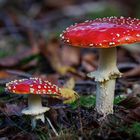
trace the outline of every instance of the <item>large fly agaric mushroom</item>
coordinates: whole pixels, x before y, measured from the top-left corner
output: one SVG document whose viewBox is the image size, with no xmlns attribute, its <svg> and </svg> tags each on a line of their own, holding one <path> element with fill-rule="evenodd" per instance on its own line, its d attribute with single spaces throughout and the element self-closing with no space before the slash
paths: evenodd
<svg viewBox="0 0 140 140">
<path fill-rule="evenodd" d="M 49 95 L 60 96 L 61 94 L 59 88 L 55 85 L 52 84 L 48 81 L 44 81 L 39 78 L 31 78 L 29 79 L 25 79 L 15 80 L 10 82 L 6 84 L 6 90 L 12 93 L 19 94 L 29 94 L 28 99 L 28 107 L 22 110 L 22 113 L 27 115 L 31 115 L 32 119 L 32 128 L 35 128 L 36 124 L 36 120 L 40 118 L 43 123 L 45 121 L 44 114 L 45 112 L 49 110 L 49 108 L 47 107 L 43 107 L 42 104 L 41 99 L 41 95 Z"/>
<path fill-rule="evenodd" d="M 112 114 L 113 112 L 113 104 L 114 96 L 115 84 L 116 78 L 120 77 L 121 75 L 116 65 L 116 46 L 127 44 L 130 44 L 140 42 L 140 20 L 135 18 L 115 17 L 108 17 L 106 18 L 99 18 L 94 20 L 86 21 L 83 23 L 76 24 L 69 27 L 63 32 L 60 36 L 65 44 L 66 44 L 77 47 L 92 48 L 99 48 L 99 66 L 97 70 L 88 74 L 89 77 L 94 78 L 96 82 L 97 80 L 96 102 L 96 109 L 98 113 L 103 115 Z"/>
</svg>

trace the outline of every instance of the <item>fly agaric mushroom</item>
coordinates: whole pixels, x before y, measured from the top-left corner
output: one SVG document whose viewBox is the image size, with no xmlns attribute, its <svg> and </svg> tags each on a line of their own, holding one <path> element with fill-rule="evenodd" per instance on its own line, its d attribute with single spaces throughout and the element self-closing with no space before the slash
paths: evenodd
<svg viewBox="0 0 140 140">
<path fill-rule="evenodd" d="M 95 79 L 96 82 L 97 80 L 96 101 L 96 109 L 98 113 L 103 115 L 112 114 L 113 112 L 113 104 L 114 96 L 115 84 L 116 78 L 120 77 L 121 75 L 116 65 L 116 46 L 127 44 L 137 43 L 140 42 L 140 20 L 135 18 L 115 17 L 109 17 L 105 18 L 99 18 L 94 20 L 86 21 L 83 23 L 76 24 L 69 27 L 59 36 L 63 39 L 61 40 L 66 44 L 77 47 L 92 48 L 100 48 L 99 51 L 99 66 L 97 70 L 97 71 L 89 73 L 88 76 Z"/>
<path fill-rule="evenodd" d="M 60 90 L 57 86 L 52 84 L 48 81 L 44 81 L 38 78 L 32 78 L 28 79 L 24 79 L 16 80 L 10 82 L 6 84 L 6 90 L 12 93 L 19 94 L 29 94 L 28 99 L 28 107 L 22 110 L 22 113 L 26 115 L 31 115 L 32 119 L 31 118 L 32 128 L 35 128 L 36 124 L 36 120 L 40 118 L 43 123 L 45 121 L 44 114 L 45 112 L 49 110 L 49 108 L 47 107 L 43 107 L 42 104 L 41 99 L 41 95 L 50 95 L 59 96 L 62 94 L 58 91 Z"/>
</svg>

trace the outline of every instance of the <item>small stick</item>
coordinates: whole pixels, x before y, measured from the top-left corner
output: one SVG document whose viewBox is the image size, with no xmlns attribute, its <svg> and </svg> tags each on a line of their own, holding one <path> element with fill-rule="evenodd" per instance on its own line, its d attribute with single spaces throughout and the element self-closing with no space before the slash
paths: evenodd
<svg viewBox="0 0 140 140">
<path fill-rule="evenodd" d="M 53 126 L 49 118 L 47 116 L 46 118 L 49 124 L 54 132 L 56 136 L 60 136 L 59 135 L 56 130 Z"/>
</svg>

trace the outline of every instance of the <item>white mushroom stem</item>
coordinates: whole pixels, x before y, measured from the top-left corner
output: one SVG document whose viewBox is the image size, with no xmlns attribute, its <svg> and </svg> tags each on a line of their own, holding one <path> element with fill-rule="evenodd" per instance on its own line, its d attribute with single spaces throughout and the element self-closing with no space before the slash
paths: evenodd
<svg viewBox="0 0 140 140">
<path fill-rule="evenodd" d="M 116 78 L 121 76 L 121 74 L 118 69 L 116 65 L 116 48 L 111 48 L 107 49 L 108 48 L 104 49 L 100 49 L 99 56 L 99 66 L 97 71 L 89 73 L 88 76 L 92 78 L 95 78 L 95 81 L 97 81 L 96 99 L 96 109 L 98 113 L 104 115 L 102 116 L 106 116 L 108 114 L 112 114 L 113 112 L 113 110 L 114 94 Z"/>
<path fill-rule="evenodd" d="M 32 128 L 35 128 L 36 126 L 36 120 L 40 119 L 43 123 L 45 122 L 44 113 L 50 109 L 47 107 L 43 107 L 42 104 L 41 100 L 41 96 L 39 95 L 30 94 L 28 97 L 28 108 L 27 108 L 23 110 L 22 111 L 23 114 L 27 115 L 31 115 L 32 118 L 31 119 Z"/>
</svg>

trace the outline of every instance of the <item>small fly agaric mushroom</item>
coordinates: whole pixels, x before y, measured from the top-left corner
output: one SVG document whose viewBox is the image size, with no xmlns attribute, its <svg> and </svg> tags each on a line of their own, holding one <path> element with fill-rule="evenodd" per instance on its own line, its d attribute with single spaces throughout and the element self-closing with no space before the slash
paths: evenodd
<svg viewBox="0 0 140 140">
<path fill-rule="evenodd" d="M 49 110 L 49 108 L 47 107 L 43 107 L 42 104 L 41 99 L 41 95 L 50 95 L 59 96 L 62 94 L 58 91 L 60 90 L 57 86 L 52 84 L 48 81 L 44 81 L 39 78 L 32 78 L 28 79 L 24 79 L 16 80 L 10 82 L 6 84 L 6 90 L 12 93 L 19 94 L 29 94 L 28 99 L 28 107 L 22 110 L 22 113 L 27 115 L 31 115 L 32 119 L 32 128 L 35 128 L 36 124 L 36 120 L 40 118 L 43 123 L 45 121 L 44 114 L 45 112 Z"/>
<path fill-rule="evenodd" d="M 76 24 L 69 27 L 63 32 L 60 36 L 66 45 L 67 44 L 73 46 L 88 48 L 100 48 L 99 53 L 99 66 L 97 71 L 89 73 L 88 76 L 95 79 L 96 82 L 97 80 L 96 102 L 96 109 L 99 114 L 105 115 L 113 113 L 113 104 L 114 96 L 115 84 L 116 78 L 120 77 L 121 75 L 116 65 L 116 46 L 127 44 L 137 43 L 140 42 L 140 20 L 135 18 L 115 17 L 109 17 L 105 18 L 99 18 L 94 20 L 86 21 L 83 23 Z"/>
</svg>

